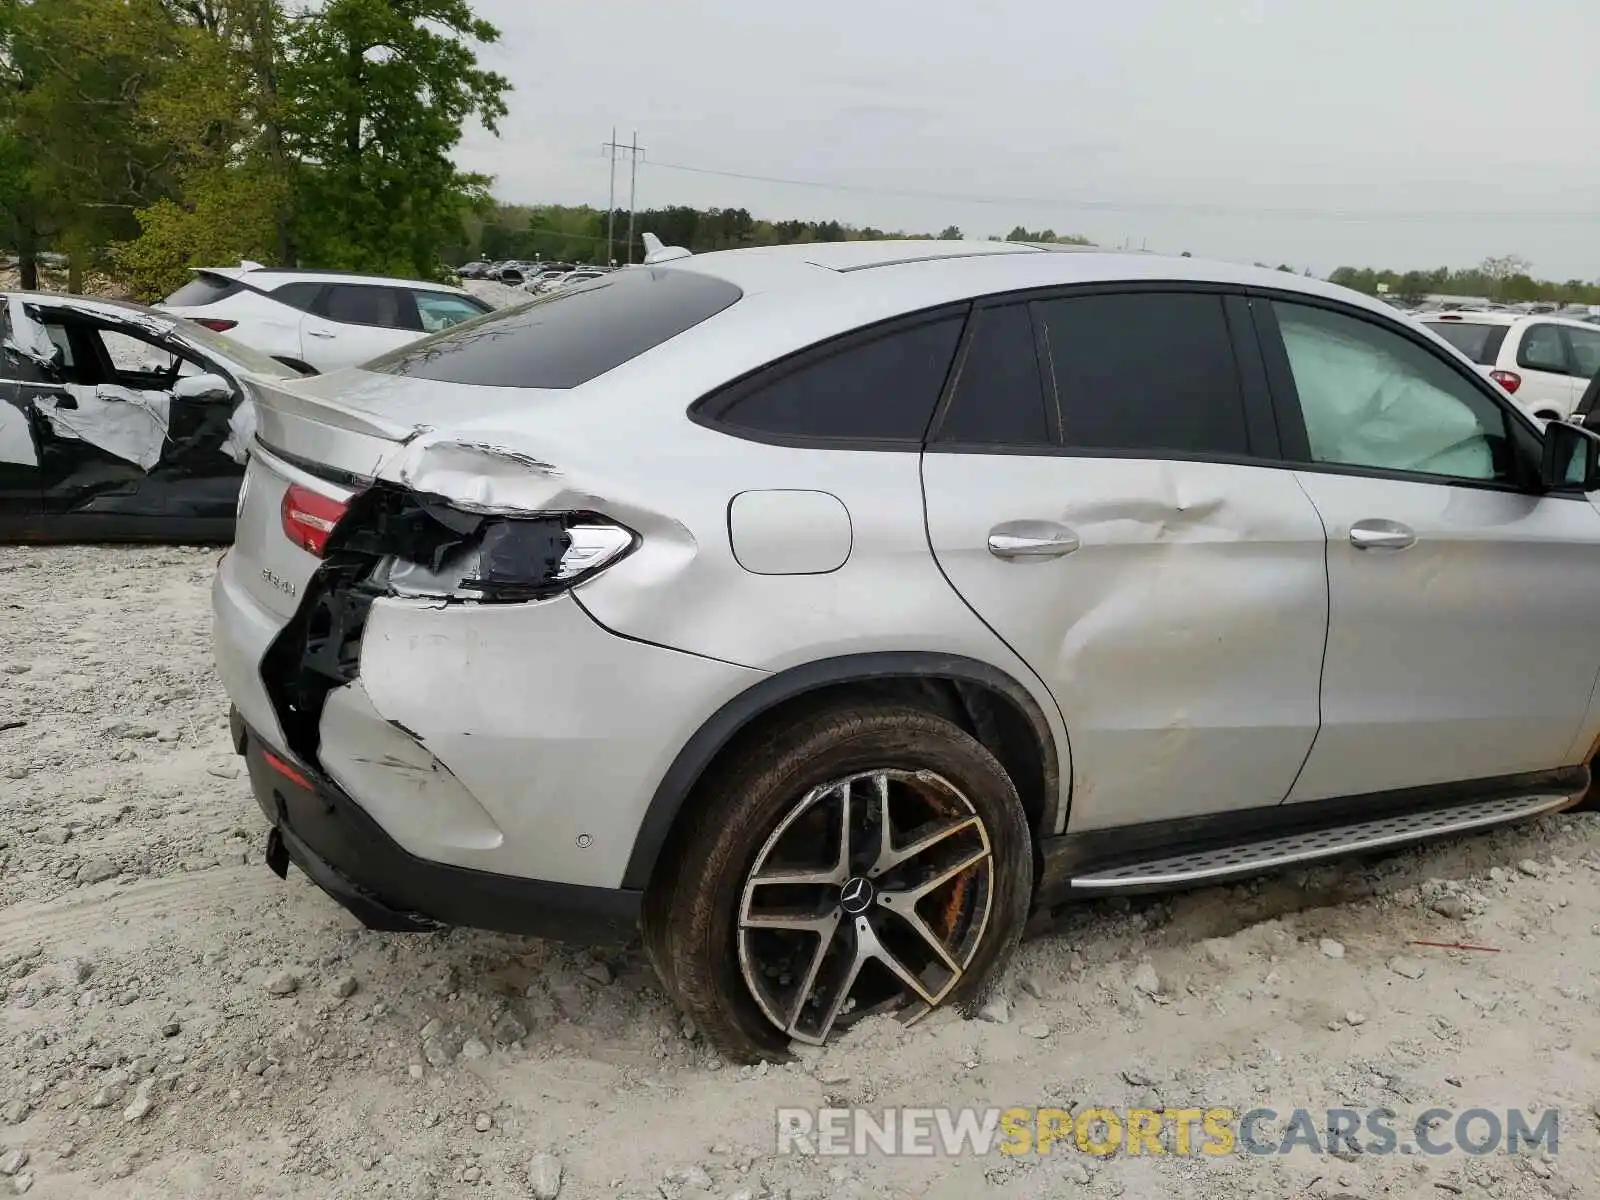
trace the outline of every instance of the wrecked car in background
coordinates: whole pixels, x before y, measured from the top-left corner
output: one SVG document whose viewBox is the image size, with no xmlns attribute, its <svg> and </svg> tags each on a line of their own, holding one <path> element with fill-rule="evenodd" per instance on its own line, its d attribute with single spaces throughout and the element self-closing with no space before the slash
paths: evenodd
<svg viewBox="0 0 1600 1200">
<path fill-rule="evenodd" d="M 134 304 L 69 295 L 0 292 L 0 541 L 231 541 L 246 448 L 254 429 L 253 380 L 298 377 L 294 369 L 199 325 Z"/>
</svg>

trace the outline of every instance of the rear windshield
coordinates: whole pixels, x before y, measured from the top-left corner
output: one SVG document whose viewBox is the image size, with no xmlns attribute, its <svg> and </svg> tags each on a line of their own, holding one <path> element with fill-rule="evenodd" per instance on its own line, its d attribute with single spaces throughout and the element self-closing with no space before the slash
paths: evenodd
<svg viewBox="0 0 1600 1200">
<path fill-rule="evenodd" d="M 1489 324 L 1464 321 L 1430 321 L 1425 323 L 1430 329 L 1441 336 L 1464 354 L 1480 365 L 1494 365 L 1510 326 L 1502 324 Z"/>
<path fill-rule="evenodd" d="M 645 352 L 729 307 L 743 295 L 739 288 L 723 280 L 682 269 L 640 267 L 620 270 L 583 284 L 575 284 L 528 303 L 486 314 L 367 363 L 366 370 L 451 383 L 545 389 L 573 389 Z"/>
<path fill-rule="evenodd" d="M 234 295 L 244 286 L 228 277 L 201 272 L 166 298 L 165 304 L 175 306 L 204 306 Z"/>
</svg>

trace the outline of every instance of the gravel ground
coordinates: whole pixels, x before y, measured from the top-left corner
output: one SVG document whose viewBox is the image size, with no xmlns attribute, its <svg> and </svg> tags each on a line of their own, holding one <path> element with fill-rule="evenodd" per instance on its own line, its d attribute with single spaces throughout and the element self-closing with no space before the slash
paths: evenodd
<svg viewBox="0 0 1600 1200">
<path fill-rule="evenodd" d="M 1422 1198 L 1596 1196 L 1600 820 L 1573 815 L 1381 860 L 1285 874 L 1246 886 L 1072 909 L 1027 942 L 986 1020 L 939 1014 L 914 1030 L 869 1021 L 829 1052 L 758 1070 L 721 1065 L 664 1001 L 636 945 L 587 951 L 473 932 L 389 937 L 364 931 L 295 871 L 281 883 L 261 863 L 265 827 L 228 744 L 224 696 L 209 667 L 207 587 L 217 550 L 0 547 L 0 1188 L 47 1197 L 560 1197 L 1115 1196 Z M 774 1154 L 774 1109 L 835 1103 L 918 1106 L 1011 1104 L 1311 1108 L 1561 1108 L 1560 1153 L 1547 1157 L 1130 1157 L 815 1159 Z M 1487 945 L 1500 953 L 1420 948 L 1417 939 Z"/>
</svg>

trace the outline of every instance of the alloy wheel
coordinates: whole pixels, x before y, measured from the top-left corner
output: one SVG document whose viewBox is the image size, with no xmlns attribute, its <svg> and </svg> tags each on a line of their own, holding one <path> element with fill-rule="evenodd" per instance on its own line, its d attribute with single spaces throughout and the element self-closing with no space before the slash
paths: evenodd
<svg viewBox="0 0 1600 1200">
<path fill-rule="evenodd" d="M 921 1017 L 956 988 L 981 946 L 994 900 L 994 859 L 989 834 L 971 802 L 950 782 L 934 772 L 885 769 L 843 777 L 810 790 L 780 821 L 755 858 L 742 888 L 737 937 L 739 962 L 746 985 L 766 1018 L 794 1040 L 820 1045 L 835 1030 L 871 1013 L 892 1012 L 907 1023 Z"/>
</svg>

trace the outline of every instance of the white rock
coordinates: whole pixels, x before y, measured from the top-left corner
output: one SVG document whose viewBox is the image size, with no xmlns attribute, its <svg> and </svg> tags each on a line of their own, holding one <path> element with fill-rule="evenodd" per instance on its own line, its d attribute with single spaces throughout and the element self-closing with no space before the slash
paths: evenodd
<svg viewBox="0 0 1600 1200">
<path fill-rule="evenodd" d="M 29 1160 L 28 1152 L 19 1148 L 11 1150 L 0 1156 L 0 1175 L 7 1176 L 14 1176 L 26 1165 Z"/>
<path fill-rule="evenodd" d="M 289 969 L 281 969 L 270 974 L 264 982 L 264 986 L 269 995 L 283 997 L 291 995 L 297 991 L 300 985 L 300 976 L 295 972 Z"/>
<path fill-rule="evenodd" d="M 1049 1038 L 1051 1032 L 1049 1026 L 1041 1023 L 1030 1023 L 1020 1027 L 1020 1032 L 1025 1036 L 1038 1040 Z"/>
<path fill-rule="evenodd" d="M 463 1042 L 461 1053 L 465 1059 L 473 1060 L 485 1058 L 489 1053 L 488 1047 L 479 1039 L 475 1037 L 469 1037 Z"/>
<path fill-rule="evenodd" d="M 130 1123 L 141 1120 L 148 1116 L 154 1107 L 152 1093 L 157 1081 L 153 1076 L 142 1081 L 135 1090 L 134 1098 L 123 1111 L 123 1120 Z"/>
<path fill-rule="evenodd" d="M 559 1159 L 549 1153 L 541 1153 L 533 1157 L 528 1166 L 528 1173 L 530 1193 L 538 1200 L 556 1200 L 562 1187 L 563 1169 Z"/>
<path fill-rule="evenodd" d="M 1418 960 L 1402 956 L 1397 956 L 1389 961 L 1388 966 L 1393 973 L 1409 979 L 1416 980 L 1423 977 L 1427 969 L 1425 964 Z"/>
<path fill-rule="evenodd" d="M 1344 1019 L 1347 1024 L 1353 1027 L 1363 1025 L 1368 1019 L 1366 1014 L 1358 1010 L 1349 1010 L 1344 1015 Z"/>
<path fill-rule="evenodd" d="M 1345 954 L 1345 948 L 1343 944 L 1335 940 L 1324 938 L 1319 942 L 1319 948 L 1324 956 L 1331 959 L 1342 959 Z"/>
<path fill-rule="evenodd" d="M 1544 874 L 1544 870 L 1535 860 L 1525 859 L 1517 862 L 1517 868 L 1522 874 L 1532 878 L 1539 878 Z"/>
<path fill-rule="evenodd" d="M 482 1133 L 491 1131 L 492 1125 L 492 1120 L 488 1114 L 481 1113 L 476 1116 L 474 1126 L 476 1131 Z"/>
</svg>

